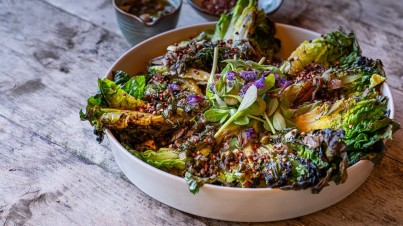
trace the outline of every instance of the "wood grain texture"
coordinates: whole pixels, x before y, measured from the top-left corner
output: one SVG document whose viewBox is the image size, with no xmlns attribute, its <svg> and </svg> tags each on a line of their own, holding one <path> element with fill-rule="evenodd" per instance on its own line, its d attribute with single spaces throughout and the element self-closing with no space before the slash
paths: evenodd
<svg viewBox="0 0 403 226">
<path fill-rule="evenodd" d="M 155 201 L 129 182 L 115 163 L 107 141 L 101 144 L 96 142 L 89 124 L 79 121 L 78 112 L 86 103 L 86 98 L 96 91 L 96 79 L 102 76 L 117 58 L 130 47 L 124 40 L 117 28 L 115 17 L 110 0 L 79 1 L 55 0 L 34 0 L 21 2 L 14 0 L 0 0 L 0 197 L 0 225 L 223 225 L 244 225 L 239 223 L 218 221 L 186 214 Z M 342 27 L 356 32 L 365 55 L 383 60 L 388 77 L 388 82 L 393 87 L 396 109 L 396 120 L 403 125 L 403 63 L 403 5 L 397 0 L 385 2 L 372 0 L 327 2 L 316 0 L 287 0 L 273 16 L 276 21 L 303 27 L 323 33 Z M 403 131 L 398 131 L 388 146 L 387 154 L 365 183 L 349 197 L 330 208 L 299 218 L 277 222 L 252 224 L 262 225 L 403 225 L 403 191 L 402 187 L 403 171 Z M 178 27 L 207 21 L 184 2 Z"/>
</svg>

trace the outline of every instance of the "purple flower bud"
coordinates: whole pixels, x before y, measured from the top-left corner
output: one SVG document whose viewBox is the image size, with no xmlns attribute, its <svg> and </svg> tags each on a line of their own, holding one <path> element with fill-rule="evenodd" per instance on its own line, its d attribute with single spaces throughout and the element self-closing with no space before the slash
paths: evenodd
<svg viewBox="0 0 403 226">
<path fill-rule="evenodd" d="M 248 140 L 255 138 L 256 136 L 254 129 L 252 127 L 250 128 L 244 130 L 244 131 L 246 139 L 250 139 Z"/>
<path fill-rule="evenodd" d="M 200 96 L 191 94 L 192 95 L 189 95 L 187 96 L 188 104 L 192 105 L 194 104 L 198 104 L 204 101 L 204 98 Z"/>
<path fill-rule="evenodd" d="M 240 92 L 240 96 L 243 97 L 248 89 L 253 83 L 254 82 L 250 82 L 250 83 L 245 84 L 242 88 Z"/>
<path fill-rule="evenodd" d="M 253 81 L 257 79 L 257 75 L 254 71 L 250 71 L 251 70 L 247 71 L 243 71 L 239 72 L 239 74 L 245 81 L 250 82 L 248 81 Z"/>
<path fill-rule="evenodd" d="M 214 95 L 215 93 L 215 83 L 212 83 L 209 88 L 210 88 L 210 90 Z"/>
<path fill-rule="evenodd" d="M 236 82 L 235 80 L 228 80 L 227 78 L 226 83 L 228 87 L 233 87 Z"/>
<path fill-rule="evenodd" d="M 280 90 L 283 90 L 292 84 L 292 82 L 287 80 L 288 79 L 282 78 L 277 74 L 275 74 L 275 87 L 280 88 L 282 89 Z"/>
<path fill-rule="evenodd" d="M 229 71 L 231 72 L 228 72 L 226 76 L 227 80 L 234 80 L 236 76 L 236 73 L 233 71 Z"/>
<path fill-rule="evenodd" d="M 217 79 L 221 78 L 221 75 L 220 74 L 216 74 L 215 73 L 214 78 Z"/>
<path fill-rule="evenodd" d="M 266 77 L 272 72 L 266 71 L 264 71 L 261 73 L 262 77 Z"/>
<path fill-rule="evenodd" d="M 173 83 L 170 84 L 168 84 L 168 88 L 172 91 L 181 91 L 184 89 L 177 84 Z"/>
<path fill-rule="evenodd" d="M 292 82 L 287 80 L 286 80 L 284 84 L 282 85 L 281 89 L 282 91 L 286 89 L 288 86 L 292 85 Z"/>
<path fill-rule="evenodd" d="M 265 84 L 265 77 L 261 77 L 261 78 L 255 81 L 254 84 L 258 89 L 260 89 L 264 88 Z"/>
</svg>

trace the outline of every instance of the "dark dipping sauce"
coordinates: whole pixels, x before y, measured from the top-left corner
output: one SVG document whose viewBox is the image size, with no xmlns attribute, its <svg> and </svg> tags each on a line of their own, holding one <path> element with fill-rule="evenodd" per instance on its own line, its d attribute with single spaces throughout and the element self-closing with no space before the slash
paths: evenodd
<svg viewBox="0 0 403 226">
<path fill-rule="evenodd" d="M 214 15 L 219 16 L 224 13 L 225 14 L 227 13 L 236 5 L 237 1 L 238 0 L 203 0 L 201 3 L 201 8 L 210 13 Z"/>
<path fill-rule="evenodd" d="M 134 0 L 136 1 L 132 1 L 122 4 L 124 5 L 119 6 L 120 9 L 126 12 L 134 15 L 138 17 L 146 23 L 151 23 L 156 21 L 160 18 L 173 12 L 176 9 L 166 0 Z"/>
</svg>

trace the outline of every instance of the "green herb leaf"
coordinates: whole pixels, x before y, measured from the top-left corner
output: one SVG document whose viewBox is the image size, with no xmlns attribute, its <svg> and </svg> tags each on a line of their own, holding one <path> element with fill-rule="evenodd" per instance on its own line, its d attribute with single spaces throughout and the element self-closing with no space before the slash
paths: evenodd
<svg viewBox="0 0 403 226">
<path fill-rule="evenodd" d="M 274 114 L 273 117 L 273 125 L 276 130 L 281 131 L 285 129 L 286 127 L 286 123 L 284 118 L 281 114 L 280 111 L 277 110 Z"/>
<path fill-rule="evenodd" d="M 253 86 L 250 86 L 246 92 L 242 101 L 238 109 L 238 111 L 242 111 L 248 108 L 249 107 L 256 101 L 257 97 L 257 90 L 256 86 L 252 85 Z"/>
<path fill-rule="evenodd" d="M 265 119 L 265 121 L 263 125 L 266 130 L 270 131 L 274 134 L 276 134 L 275 128 L 274 127 L 271 121 L 270 120 L 270 119 L 266 113 L 265 111 L 263 114 L 263 115 Z"/>
<path fill-rule="evenodd" d="M 220 108 L 221 107 L 227 107 L 226 101 L 225 103 L 217 94 L 214 94 L 214 96 Z"/>
<path fill-rule="evenodd" d="M 219 122 L 219 123 L 223 124 L 228 117 L 229 115 L 228 114 L 223 117 L 221 119 Z"/>
<path fill-rule="evenodd" d="M 257 87 L 253 85 L 251 86 L 250 86 L 246 92 L 242 101 L 236 112 L 226 121 L 224 125 L 223 124 L 219 130 L 218 130 L 214 136 L 215 138 L 219 137 L 230 124 L 236 119 L 243 114 L 243 111 L 247 109 L 256 101 L 257 97 Z"/>
<path fill-rule="evenodd" d="M 234 120 L 234 123 L 238 125 L 245 125 L 249 124 L 249 119 L 246 115 L 244 116 L 240 116 Z"/>
<path fill-rule="evenodd" d="M 266 103 L 261 97 L 257 97 L 256 101 L 248 108 L 242 112 L 242 115 L 260 115 L 264 113 L 266 109 Z"/>
<path fill-rule="evenodd" d="M 268 103 L 267 105 L 266 112 L 268 117 L 272 115 L 276 110 L 279 104 L 279 103 L 277 98 L 271 98 Z"/>
<path fill-rule="evenodd" d="M 275 82 L 275 78 L 274 74 L 271 74 L 266 77 L 265 78 L 264 84 L 264 88 L 258 90 L 258 94 L 261 95 L 267 92 L 268 91 L 274 86 Z"/>
<path fill-rule="evenodd" d="M 201 178 L 194 176 L 189 172 L 186 172 L 185 175 L 185 180 L 188 185 L 189 189 L 190 192 L 194 194 L 198 193 L 200 189 L 201 186 L 203 186 L 204 182 Z"/>
<path fill-rule="evenodd" d="M 205 112 L 204 111 L 204 116 L 206 120 L 213 122 L 217 122 L 221 120 L 223 118 L 228 116 L 228 110 L 222 109 L 210 109 Z"/>
<path fill-rule="evenodd" d="M 141 75 L 133 77 L 128 81 L 127 81 L 123 88 L 127 93 L 134 97 L 138 99 L 140 99 L 143 97 L 146 84 L 146 81 L 145 76 Z"/>
<path fill-rule="evenodd" d="M 228 111 L 231 116 L 234 115 L 237 111 L 237 109 L 231 108 L 232 109 L 228 109 L 230 110 Z"/>
<path fill-rule="evenodd" d="M 238 99 L 234 97 L 226 95 L 224 98 L 225 103 L 229 105 L 235 105 L 239 103 Z"/>
<path fill-rule="evenodd" d="M 222 76 L 217 82 L 214 87 L 214 89 L 215 93 L 219 95 L 220 96 L 222 96 L 226 94 L 226 82 L 224 77 Z"/>
</svg>

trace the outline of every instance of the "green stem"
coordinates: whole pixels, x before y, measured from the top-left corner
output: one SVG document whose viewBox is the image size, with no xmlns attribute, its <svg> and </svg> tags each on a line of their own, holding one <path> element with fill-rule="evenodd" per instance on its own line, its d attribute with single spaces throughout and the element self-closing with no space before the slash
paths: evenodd
<svg viewBox="0 0 403 226">
<path fill-rule="evenodd" d="M 220 136 L 221 136 L 225 129 L 240 115 L 241 111 L 238 111 L 228 119 L 220 128 L 216 133 L 214 136 L 215 139 Z"/>
<path fill-rule="evenodd" d="M 264 112 L 264 116 L 270 127 L 272 133 L 275 134 L 276 134 L 276 129 L 275 131 L 274 127 L 271 122 L 266 112 Z"/>
<path fill-rule="evenodd" d="M 214 77 L 217 67 L 218 59 L 218 47 L 216 47 L 214 48 L 213 63 L 212 68 L 209 80 L 209 83 L 212 84 Z"/>
<path fill-rule="evenodd" d="M 266 121 L 258 117 L 251 115 L 247 115 L 247 117 L 252 118 L 259 121 L 264 123 Z"/>
<path fill-rule="evenodd" d="M 258 63 L 260 65 L 264 63 L 266 59 L 265 57 L 262 57 Z"/>
</svg>

